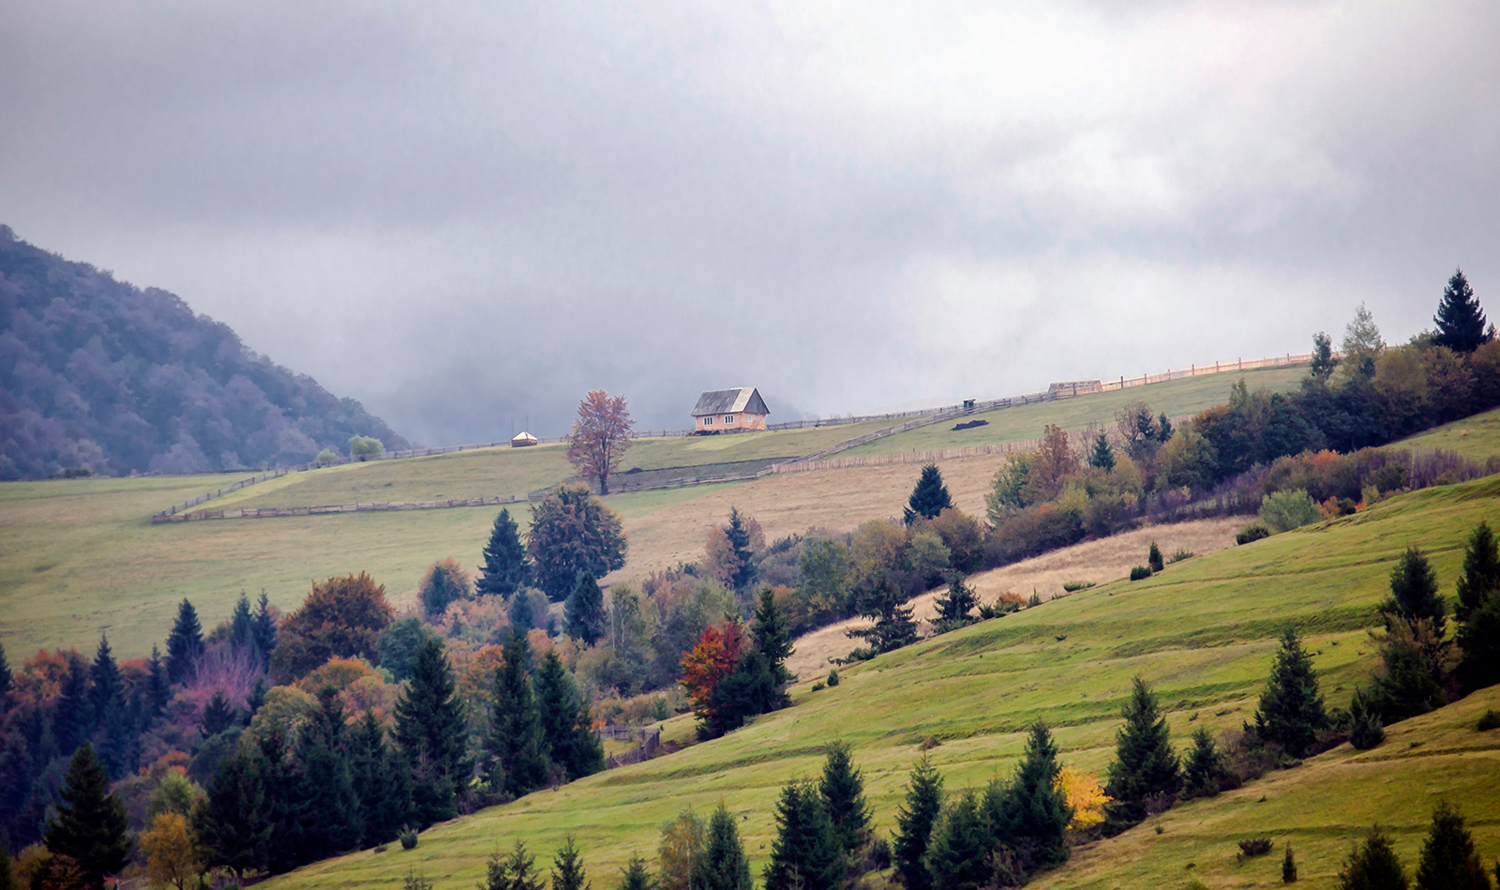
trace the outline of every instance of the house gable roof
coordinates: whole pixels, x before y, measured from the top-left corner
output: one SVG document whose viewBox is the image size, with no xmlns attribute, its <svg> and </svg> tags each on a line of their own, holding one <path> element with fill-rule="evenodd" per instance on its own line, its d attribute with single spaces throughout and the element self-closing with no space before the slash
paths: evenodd
<svg viewBox="0 0 1500 890">
<path fill-rule="evenodd" d="M 740 387 L 738 388 L 702 392 L 692 412 L 692 416 L 696 417 L 719 414 L 737 413 L 741 412 L 765 415 L 770 413 L 755 387 Z"/>
</svg>

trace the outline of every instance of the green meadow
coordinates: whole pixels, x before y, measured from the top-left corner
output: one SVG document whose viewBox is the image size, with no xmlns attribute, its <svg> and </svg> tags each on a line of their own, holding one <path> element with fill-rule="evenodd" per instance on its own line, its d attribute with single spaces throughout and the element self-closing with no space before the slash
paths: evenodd
<svg viewBox="0 0 1500 890">
<path fill-rule="evenodd" d="M 1308 372 L 1305 364 L 1234 373 L 1217 373 L 976 414 L 963 420 L 986 420 L 987 426 L 958 431 L 951 429 L 958 421 L 931 425 L 890 436 L 840 453 L 840 457 L 928 451 L 1041 439 L 1046 425 L 1053 424 L 1069 432 L 1085 430 L 1093 425 L 1113 426 L 1118 409 L 1137 401 L 1145 401 L 1158 413 L 1165 412 L 1170 417 L 1187 416 L 1228 402 L 1230 389 L 1242 377 L 1251 390 L 1286 391 L 1296 389 Z"/>
<path fill-rule="evenodd" d="M 482 874 L 486 857 L 521 840 L 544 861 L 571 833 L 579 842 L 596 886 L 611 887 L 630 854 L 654 857 L 658 827 L 688 803 L 703 812 L 723 802 L 738 816 L 746 847 L 757 868 L 767 860 L 777 791 L 788 779 L 817 773 L 824 745 L 840 737 L 854 746 L 881 833 L 890 832 L 908 770 L 926 745 L 952 790 L 1008 775 L 1017 760 L 1025 726 L 1040 717 L 1054 727 L 1065 765 L 1100 774 L 1111 760 L 1120 707 L 1136 674 L 1155 685 L 1179 748 L 1194 727 L 1228 730 L 1251 718 L 1283 626 L 1294 623 L 1304 635 L 1330 706 L 1342 706 L 1378 660 L 1368 634 L 1397 556 L 1410 544 L 1423 547 L 1450 597 L 1467 534 L 1500 505 L 1500 477 L 1402 495 L 1350 516 L 1180 563 L 1145 581 L 1112 583 L 936 638 L 844 670 L 840 686 L 813 692 L 807 676 L 792 689 L 794 705 L 725 737 L 430 828 L 413 851 L 367 851 L 318 863 L 268 882 L 274 888 L 396 886 L 409 871 L 423 873 L 439 888 L 471 887 Z M 1123 836 L 1077 850 L 1073 862 L 1038 882 L 1041 887 L 1179 887 L 1193 877 L 1213 887 L 1268 885 L 1281 879 L 1270 859 L 1236 862 L 1234 840 L 1262 835 L 1292 842 L 1309 885 L 1326 887 L 1354 837 L 1375 819 L 1397 831 L 1402 852 L 1411 857 L 1438 796 L 1465 808 L 1486 862 L 1500 855 L 1500 786 L 1477 778 L 1494 775 L 1500 732 L 1473 732 L 1478 713 L 1500 703 L 1500 691 L 1493 690 L 1393 729 L 1385 745 L 1359 754 L 1345 746 L 1218 798 L 1189 803 Z M 687 718 L 667 722 L 667 737 L 688 738 Z"/>
<path fill-rule="evenodd" d="M 1454 452 L 1482 464 L 1490 458 L 1500 454 L 1500 409 L 1494 409 L 1474 416 L 1437 427 L 1404 440 L 1399 446 L 1417 451 L 1438 449 Z"/>
</svg>

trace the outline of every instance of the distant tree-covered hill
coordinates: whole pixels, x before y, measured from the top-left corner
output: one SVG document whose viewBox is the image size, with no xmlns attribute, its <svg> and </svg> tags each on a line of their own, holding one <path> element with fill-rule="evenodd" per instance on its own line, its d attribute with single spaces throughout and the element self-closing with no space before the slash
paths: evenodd
<svg viewBox="0 0 1500 890">
<path fill-rule="evenodd" d="M 16 239 L 10 228 L 0 225 L 0 479 L 54 476 L 74 468 L 114 475 L 136 472 L 184 473 L 311 461 L 324 447 L 344 453 L 351 435 L 372 436 L 393 450 L 410 445 L 354 399 L 334 397 L 310 377 L 294 373 L 247 349 L 230 327 L 194 312 L 180 297 L 155 288 L 141 290 L 87 264 L 71 262 Z"/>
</svg>

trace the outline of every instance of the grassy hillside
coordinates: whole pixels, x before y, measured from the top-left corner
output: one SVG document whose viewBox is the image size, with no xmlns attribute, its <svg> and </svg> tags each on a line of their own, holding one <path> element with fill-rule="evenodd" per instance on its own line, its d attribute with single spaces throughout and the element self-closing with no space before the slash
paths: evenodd
<svg viewBox="0 0 1500 890">
<path fill-rule="evenodd" d="M 880 832 L 890 831 L 903 784 L 925 738 L 941 742 L 930 753 L 953 789 L 1009 773 L 1021 748 L 1021 728 L 1040 716 L 1055 727 L 1064 763 L 1098 773 L 1110 762 L 1117 715 L 1135 674 L 1156 685 L 1179 747 L 1192 727 L 1228 728 L 1249 717 L 1273 656 L 1276 635 L 1288 620 L 1301 627 L 1331 705 L 1343 705 L 1376 659 L 1366 634 L 1393 562 L 1409 543 L 1429 552 L 1444 590 L 1451 590 L 1468 530 L 1500 504 L 1500 477 L 1397 497 L 1360 514 L 1174 565 L 1145 582 L 1113 583 L 919 644 L 846 670 L 841 686 L 813 693 L 807 681 L 793 689 L 794 708 L 762 718 L 731 736 L 636 766 L 616 770 L 430 829 L 414 851 L 364 852 L 304 868 L 270 883 L 274 888 L 392 886 L 411 868 L 424 872 L 440 887 L 471 887 L 490 852 L 521 839 L 545 857 L 570 833 L 577 837 L 597 886 L 610 886 L 631 852 L 653 853 L 657 826 L 688 802 L 704 811 L 723 801 L 739 816 L 748 851 L 757 867 L 766 860 L 775 794 L 787 778 L 816 772 L 823 744 L 840 737 L 850 742 L 864 771 Z M 1399 831 L 1408 854 L 1436 795 L 1451 795 L 1469 811 L 1486 861 L 1500 854 L 1500 787 L 1474 779 L 1493 774 L 1496 738 L 1470 739 L 1461 724 L 1497 697 L 1492 693 L 1399 730 L 1380 749 L 1358 756 L 1344 748 L 1234 794 L 1190 805 L 1163 818 L 1160 836 L 1148 825 L 1087 850 L 1041 886 L 1177 886 L 1194 876 L 1214 886 L 1246 886 L 1271 880 L 1232 861 L 1232 839 L 1262 834 L 1291 839 L 1303 862 L 1303 879 L 1324 886 L 1359 827 L 1376 817 Z M 686 720 L 670 721 L 669 734 L 686 735 Z"/>
<path fill-rule="evenodd" d="M 1465 419 L 1440 426 L 1396 443 L 1392 447 L 1417 450 L 1438 449 L 1455 452 L 1481 463 L 1493 456 L 1500 455 L 1500 409 L 1495 409 Z"/>
<path fill-rule="evenodd" d="M 988 426 L 953 432 L 953 422 L 932 425 L 885 438 L 841 453 L 839 457 L 950 449 L 1041 438 L 1046 424 L 1054 424 L 1067 431 L 1081 431 L 1093 424 L 1114 425 L 1116 412 L 1125 404 L 1144 400 L 1156 411 L 1175 417 L 1193 414 L 1216 405 L 1227 404 L 1230 387 L 1242 377 L 1250 389 L 1266 388 L 1272 391 L 1293 390 L 1307 374 L 1307 367 L 1302 365 L 1243 372 L 1213 374 L 977 414 L 965 420 L 988 420 Z"/>
</svg>

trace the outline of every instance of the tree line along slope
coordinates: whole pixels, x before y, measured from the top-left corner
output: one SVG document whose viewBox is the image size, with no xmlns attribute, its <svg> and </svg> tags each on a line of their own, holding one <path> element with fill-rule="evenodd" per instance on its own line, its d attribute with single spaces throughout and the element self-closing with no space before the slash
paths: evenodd
<svg viewBox="0 0 1500 890">
<path fill-rule="evenodd" d="M 415 850 L 367 851 L 312 865 L 268 883 L 275 888 L 389 886 L 410 869 L 424 873 L 438 887 L 472 887 L 490 853 L 521 841 L 544 858 L 573 835 L 598 886 L 611 886 L 631 854 L 654 855 L 658 827 L 689 803 L 705 813 L 723 801 L 736 816 L 755 867 L 767 861 L 776 795 L 787 780 L 817 773 L 825 744 L 839 738 L 851 744 L 866 780 L 879 833 L 889 832 L 911 766 L 926 748 L 953 791 L 1009 774 L 1021 750 L 1025 726 L 1040 718 L 1054 727 L 1064 765 L 1100 774 L 1111 760 L 1120 710 L 1137 675 L 1155 686 L 1179 751 L 1193 728 L 1225 731 L 1252 717 L 1282 630 L 1289 622 L 1300 630 L 1330 707 L 1344 707 L 1378 661 L 1369 635 L 1393 565 L 1409 544 L 1426 551 L 1449 599 L 1470 529 L 1500 504 L 1500 477 L 1394 497 L 1359 513 L 1177 564 L 1144 581 L 1108 584 L 929 640 L 846 669 L 839 687 L 812 691 L 813 677 L 803 677 L 792 690 L 793 707 L 765 716 L 725 738 L 532 795 L 428 830 Z M 1263 837 L 1294 843 L 1304 881 L 1328 885 L 1353 840 L 1377 820 L 1393 829 L 1400 853 L 1411 862 L 1439 797 L 1464 808 L 1485 862 L 1500 855 L 1500 786 L 1474 779 L 1493 774 L 1500 737 L 1472 729 L 1480 713 L 1500 703 L 1495 689 L 1391 728 L 1386 744 L 1358 754 L 1346 745 L 1227 794 L 1181 806 L 1119 837 L 1076 852 L 1072 862 L 1037 883 L 1045 887 L 1175 886 L 1193 877 L 1217 887 L 1278 881 L 1268 860 L 1237 861 L 1235 838 Z M 667 722 L 668 738 L 688 736 L 688 717 Z"/>
</svg>

